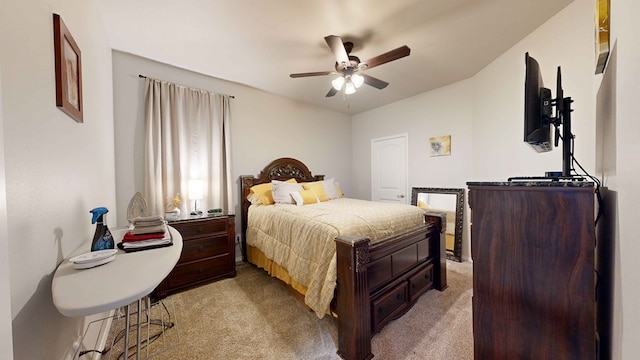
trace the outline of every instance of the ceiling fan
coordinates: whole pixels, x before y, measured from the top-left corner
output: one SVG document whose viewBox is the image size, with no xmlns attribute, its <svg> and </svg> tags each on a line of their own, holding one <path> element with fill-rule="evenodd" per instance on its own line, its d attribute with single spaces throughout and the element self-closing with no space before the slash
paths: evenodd
<svg viewBox="0 0 640 360">
<path fill-rule="evenodd" d="M 379 89 L 383 89 L 390 84 L 381 80 L 363 73 L 363 71 L 410 55 L 410 48 L 405 45 L 362 62 L 358 57 L 350 54 L 353 47 L 353 42 L 343 42 L 340 36 L 330 35 L 324 38 L 336 58 L 335 71 L 327 71 L 300 73 L 290 74 L 291 78 L 318 76 L 337 74 L 341 75 L 332 81 L 332 87 L 326 95 L 327 98 L 333 96 L 344 87 L 346 94 L 351 94 L 364 83 Z"/>
</svg>

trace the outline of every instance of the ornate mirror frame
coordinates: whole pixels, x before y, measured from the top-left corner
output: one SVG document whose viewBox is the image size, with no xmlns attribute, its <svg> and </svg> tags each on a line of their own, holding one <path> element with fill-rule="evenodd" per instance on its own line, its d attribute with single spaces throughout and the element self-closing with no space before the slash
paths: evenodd
<svg viewBox="0 0 640 360">
<path fill-rule="evenodd" d="M 447 259 L 462 262 L 462 239 L 463 223 L 464 201 L 464 189 L 458 188 L 437 188 L 413 187 L 412 189 L 411 204 L 417 206 L 418 194 L 423 193 L 451 194 L 456 196 L 456 207 L 455 212 L 456 216 L 454 224 L 455 224 L 454 239 L 454 248 L 452 252 L 449 250 L 446 251 Z"/>
</svg>

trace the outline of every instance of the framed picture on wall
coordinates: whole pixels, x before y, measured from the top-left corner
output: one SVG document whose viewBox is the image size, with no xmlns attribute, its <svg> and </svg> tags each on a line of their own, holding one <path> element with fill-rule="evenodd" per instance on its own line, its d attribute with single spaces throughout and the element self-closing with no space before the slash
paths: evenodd
<svg viewBox="0 0 640 360">
<path fill-rule="evenodd" d="M 82 86 L 82 77 L 81 52 L 78 46 L 62 19 L 58 14 L 53 14 L 55 65 L 56 89 L 56 106 L 67 114 L 79 123 L 83 123 Z"/>
<path fill-rule="evenodd" d="M 431 137 L 429 138 L 430 152 L 430 156 L 446 156 L 451 155 L 451 138 L 450 134 L 445 136 Z"/>
<path fill-rule="evenodd" d="M 595 74 L 600 74 L 604 72 L 608 59 L 610 51 L 610 18 L 609 16 L 610 0 L 596 0 L 596 32 L 595 36 L 596 44 L 596 67 Z"/>
</svg>

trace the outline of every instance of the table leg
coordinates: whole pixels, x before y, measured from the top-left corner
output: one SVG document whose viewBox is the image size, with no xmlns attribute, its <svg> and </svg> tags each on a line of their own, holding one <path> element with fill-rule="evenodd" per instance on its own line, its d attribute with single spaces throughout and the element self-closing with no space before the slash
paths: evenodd
<svg viewBox="0 0 640 360">
<path fill-rule="evenodd" d="M 130 316 L 130 305 L 127 305 L 126 309 L 125 324 L 125 333 L 124 346 L 123 357 L 124 359 L 128 359 L 128 355 L 129 337 Z"/>
<path fill-rule="evenodd" d="M 142 303 L 142 299 L 138 299 L 137 305 L 138 305 L 137 321 L 136 332 L 137 337 L 136 354 L 136 360 L 139 360 L 140 358 L 141 335 L 141 321 Z"/>
</svg>

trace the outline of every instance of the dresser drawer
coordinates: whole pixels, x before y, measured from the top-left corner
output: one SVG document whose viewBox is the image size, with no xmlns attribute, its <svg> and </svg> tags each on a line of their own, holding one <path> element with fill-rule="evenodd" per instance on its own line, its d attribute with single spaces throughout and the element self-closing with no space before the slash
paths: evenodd
<svg viewBox="0 0 640 360">
<path fill-rule="evenodd" d="M 173 224 L 169 224 L 176 228 L 179 231 L 183 238 L 183 240 L 187 240 L 191 238 L 203 236 L 210 234 L 225 232 L 226 234 L 227 228 L 227 223 L 226 219 L 217 219 L 213 220 L 209 219 L 210 220 L 187 222 L 188 223 Z"/>
<path fill-rule="evenodd" d="M 222 257 L 210 258 L 184 264 L 177 265 L 166 279 L 168 288 L 175 289 L 195 285 L 201 282 L 209 281 L 213 278 L 228 275 L 234 272 L 233 260 L 229 254 Z"/>
<path fill-rule="evenodd" d="M 374 332 L 378 332 L 382 327 L 405 309 L 408 304 L 407 297 L 407 293 L 408 283 L 405 281 L 394 288 L 388 291 L 378 298 L 372 301 L 371 307 L 372 315 L 372 324 Z"/>
<path fill-rule="evenodd" d="M 413 301 L 418 298 L 421 294 L 430 288 L 433 284 L 433 265 L 429 264 L 414 275 L 408 279 L 409 287 L 409 300 Z"/>
<path fill-rule="evenodd" d="M 183 242 L 183 249 L 178 264 L 180 264 L 196 260 L 219 255 L 227 254 L 230 248 L 228 235 L 224 233 L 218 235 L 207 237 L 193 239 Z"/>
</svg>

